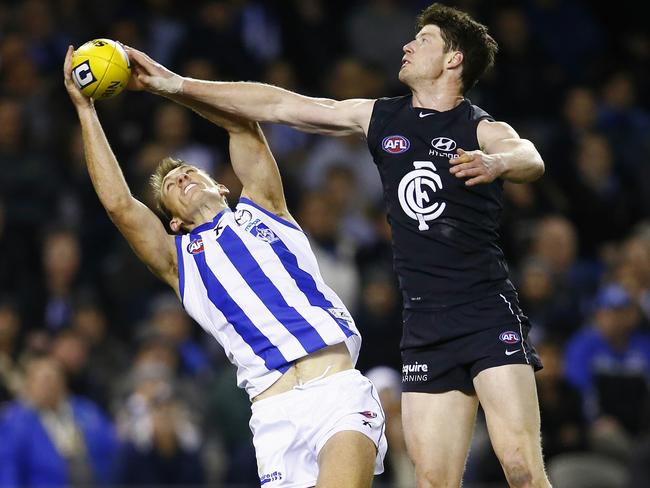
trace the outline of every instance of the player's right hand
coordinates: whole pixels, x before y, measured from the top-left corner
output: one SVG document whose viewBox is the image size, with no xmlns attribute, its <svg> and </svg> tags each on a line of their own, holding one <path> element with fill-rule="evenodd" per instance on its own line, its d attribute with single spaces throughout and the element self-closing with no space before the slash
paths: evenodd
<svg viewBox="0 0 650 488">
<path fill-rule="evenodd" d="M 128 46 L 124 47 L 130 59 L 132 71 L 132 75 L 127 86 L 128 89 L 135 90 L 144 90 L 163 95 L 171 95 L 180 92 L 183 81 L 183 77 L 171 71 L 142 52 Z"/>
<path fill-rule="evenodd" d="M 72 78 L 72 59 L 74 52 L 74 48 L 70 45 L 68 48 L 65 59 L 63 69 L 65 87 L 73 103 L 77 109 L 84 107 L 93 107 L 93 100 L 81 92 L 75 83 Z"/>
</svg>

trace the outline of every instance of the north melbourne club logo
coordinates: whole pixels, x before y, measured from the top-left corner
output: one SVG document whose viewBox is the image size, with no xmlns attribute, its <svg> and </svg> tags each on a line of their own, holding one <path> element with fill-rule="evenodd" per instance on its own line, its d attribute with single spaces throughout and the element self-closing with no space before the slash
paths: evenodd
<svg viewBox="0 0 650 488">
<path fill-rule="evenodd" d="M 398 190 L 398 196 L 401 207 L 407 216 L 418 221 L 418 229 L 422 231 L 430 229 L 427 222 L 438 218 L 443 212 L 446 206 L 445 202 L 434 202 L 430 204 L 432 194 L 443 187 L 441 178 L 436 171 L 434 164 L 430 161 L 413 161 L 415 169 L 406 174 L 399 183 Z"/>
<path fill-rule="evenodd" d="M 269 227 L 264 224 L 260 222 L 258 223 L 256 218 L 256 221 L 257 225 L 251 228 L 249 232 L 259 239 L 269 244 L 272 244 L 280 239 Z"/>
</svg>

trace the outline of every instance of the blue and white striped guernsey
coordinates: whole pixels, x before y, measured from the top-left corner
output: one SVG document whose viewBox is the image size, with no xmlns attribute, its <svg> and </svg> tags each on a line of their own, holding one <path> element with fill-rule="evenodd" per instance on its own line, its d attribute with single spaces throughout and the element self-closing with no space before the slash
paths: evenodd
<svg viewBox="0 0 650 488">
<path fill-rule="evenodd" d="M 253 398 L 272 385 L 291 365 L 293 361 L 330 345 L 345 342 L 355 364 L 362 340 L 352 318 L 339 297 L 324 283 L 315 258 L 305 234 L 293 224 L 273 214 L 246 198 L 241 198 L 234 213 L 228 209 L 221 212 L 211 221 L 198 226 L 189 234 L 176 237 L 180 293 L 183 304 L 188 313 L 223 346 L 229 360 L 237 366 L 237 383 Z"/>
</svg>

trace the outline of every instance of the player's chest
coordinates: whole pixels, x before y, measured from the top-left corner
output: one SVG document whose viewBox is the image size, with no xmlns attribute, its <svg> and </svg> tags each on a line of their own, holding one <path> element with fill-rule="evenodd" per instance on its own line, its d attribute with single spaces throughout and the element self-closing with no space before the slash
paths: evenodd
<svg viewBox="0 0 650 488">
<path fill-rule="evenodd" d="M 422 124 L 422 126 L 400 131 L 395 127 L 388 127 L 382 135 L 380 145 L 375 154 L 375 158 L 385 183 L 391 186 L 399 185 L 401 181 L 424 177 L 439 189 L 457 186 L 458 180 L 449 171 L 451 165 L 449 161 L 459 157 L 458 149 L 469 151 L 478 149 L 478 144 L 475 132 L 450 126 L 437 126 L 433 124 Z"/>
<path fill-rule="evenodd" d="M 187 247 L 187 252 L 194 255 L 204 253 L 208 256 L 224 257 L 222 255 L 237 256 L 253 255 L 262 252 L 266 252 L 280 241 L 279 236 L 268 226 L 258 218 L 250 216 L 249 220 L 238 222 L 234 219 L 225 220 L 218 223 L 215 227 L 196 236 L 192 236 Z"/>
</svg>

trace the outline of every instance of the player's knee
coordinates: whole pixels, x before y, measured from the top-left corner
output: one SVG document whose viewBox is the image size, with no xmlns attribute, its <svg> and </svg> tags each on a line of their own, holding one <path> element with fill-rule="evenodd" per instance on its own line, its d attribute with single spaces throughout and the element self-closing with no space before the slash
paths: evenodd
<svg viewBox="0 0 650 488">
<path fill-rule="evenodd" d="M 532 487 L 533 478 L 533 474 L 528 463 L 525 462 L 521 457 L 514 456 L 503 460 L 503 466 L 508 482 L 512 488 L 528 488 Z"/>
<path fill-rule="evenodd" d="M 454 475 L 444 468 L 440 468 L 428 467 L 428 468 L 416 469 L 417 488 L 458 488 L 460 485 L 460 478 Z"/>
<path fill-rule="evenodd" d="M 508 481 L 511 488 L 531 488 L 546 487 L 550 486 L 543 468 L 543 463 L 539 462 L 535 459 L 530 459 L 519 451 L 515 451 L 504 454 L 501 460 L 502 466 Z"/>
</svg>

